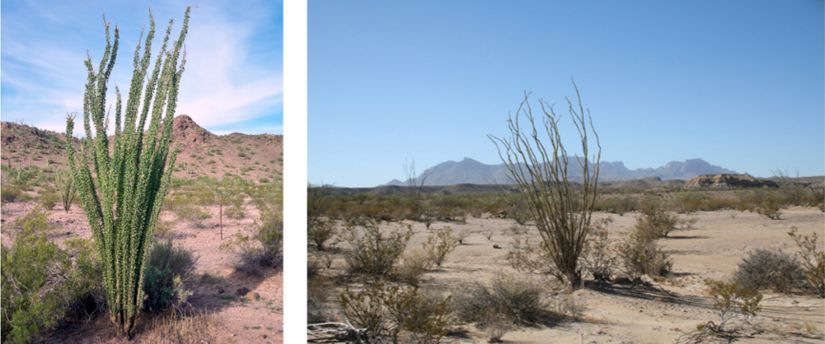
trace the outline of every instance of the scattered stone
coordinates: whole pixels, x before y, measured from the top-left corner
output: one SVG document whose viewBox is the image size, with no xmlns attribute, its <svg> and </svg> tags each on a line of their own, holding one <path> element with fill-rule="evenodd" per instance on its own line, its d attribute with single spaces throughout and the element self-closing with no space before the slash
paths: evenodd
<svg viewBox="0 0 825 344">
<path fill-rule="evenodd" d="M 219 287 L 217 291 L 219 295 L 220 294 L 222 294 L 226 291 L 221 287 Z"/>
<path fill-rule="evenodd" d="M 501 249 L 502 247 L 498 244 L 494 244 L 493 247 L 495 249 Z"/>
</svg>

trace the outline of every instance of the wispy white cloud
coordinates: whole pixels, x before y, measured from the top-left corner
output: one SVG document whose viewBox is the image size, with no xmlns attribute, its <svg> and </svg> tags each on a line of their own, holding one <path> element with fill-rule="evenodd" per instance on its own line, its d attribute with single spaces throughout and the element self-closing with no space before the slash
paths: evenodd
<svg viewBox="0 0 825 344">
<path fill-rule="evenodd" d="M 246 132 L 260 132 L 262 127 L 280 131 L 282 99 L 281 67 L 280 59 L 266 59 L 269 55 L 280 56 L 280 40 L 272 41 L 260 38 L 272 35 L 273 25 L 280 26 L 280 8 L 280 4 L 264 4 L 268 6 L 278 6 L 276 18 L 255 13 L 247 14 L 226 10 L 232 3 L 211 3 L 194 7 L 186 44 L 187 60 L 178 106 L 178 114 L 187 114 L 207 128 L 221 129 L 227 127 Z M 92 48 L 92 58 L 96 58 L 94 49 L 103 45 L 103 33 L 99 24 L 81 26 L 74 35 L 44 35 L 33 29 L 39 26 L 54 31 L 61 31 L 72 25 L 50 12 L 35 13 L 30 19 L 13 18 L 4 4 L 2 23 L 2 119 L 28 123 L 47 129 L 61 131 L 65 128 L 66 112 L 80 112 L 82 108 L 82 96 L 85 70 L 82 64 L 87 46 Z M 144 14 L 127 14 L 127 9 L 107 9 L 107 19 L 120 25 L 122 36 L 118 62 L 111 80 L 112 100 L 114 85 L 119 85 L 125 95 L 131 78 L 131 56 L 141 29 L 147 20 Z M 99 8 L 91 7 L 82 15 L 93 20 L 100 18 Z M 272 124 L 244 127 L 244 123 L 253 120 L 258 124 L 263 117 L 271 117 Z M 159 33 L 164 29 L 167 18 L 155 12 Z M 129 17 L 123 22 L 119 21 L 118 15 Z M 175 34 L 178 27 L 180 18 L 176 18 Z M 251 11 L 260 11 L 254 6 L 250 6 Z"/>
</svg>

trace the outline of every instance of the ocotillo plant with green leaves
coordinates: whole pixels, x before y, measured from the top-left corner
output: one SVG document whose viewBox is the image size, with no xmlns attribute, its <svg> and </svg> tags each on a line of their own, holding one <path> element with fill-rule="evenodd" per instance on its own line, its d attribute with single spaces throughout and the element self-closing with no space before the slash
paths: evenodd
<svg viewBox="0 0 825 344">
<path fill-rule="evenodd" d="M 67 151 L 70 167 L 103 264 L 103 279 L 110 316 L 122 335 L 131 336 L 143 302 L 143 276 L 156 222 L 169 185 L 176 155 L 170 148 L 173 121 L 185 58 L 183 45 L 187 31 L 190 11 L 187 7 L 178 39 L 170 44 L 169 39 L 172 28 L 171 19 L 152 71 L 150 70 L 152 46 L 155 33 L 155 24 L 150 12 L 150 27 L 142 47 L 140 39 L 134 54 L 134 68 L 129 95 L 123 109 L 120 92 L 116 87 L 115 124 L 111 147 L 107 134 L 108 118 L 106 111 L 107 84 L 116 60 L 119 34 L 118 27 L 114 28 L 114 42 L 110 40 L 109 23 L 105 22 L 106 44 L 101 61 L 96 70 L 90 57 L 85 60 L 88 76 L 84 95 L 83 124 L 85 135 L 77 158 L 71 143 L 74 125 L 74 116 L 68 116 L 66 133 Z M 150 126 L 144 130 L 148 118 Z"/>
<path fill-rule="evenodd" d="M 63 207 L 65 212 L 69 212 L 74 201 L 74 198 L 76 194 L 76 187 L 74 179 L 70 171 L 61 170 L 56 173 L 55 180 L 60 194 Z"/>
</svg>

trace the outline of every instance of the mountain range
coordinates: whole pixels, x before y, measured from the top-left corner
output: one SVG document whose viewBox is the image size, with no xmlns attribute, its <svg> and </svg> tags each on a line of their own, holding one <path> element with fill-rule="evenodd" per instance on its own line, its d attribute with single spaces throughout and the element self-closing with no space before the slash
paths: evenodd
<svg viewBox="0 0 825 344">
<path fill-rule="evenodd" d="M 486 185 L 491 184 L 512 184 L 507 168 L 502 164 L 485 164 L 470 158 L 465 158 L 460 161 L 449 161 L 438 164 L 422 172 L 416 179 L 403 181 L 395 179 L 391 181 L 386 185 L 403 185 L 418 184 L 423 180 L 425 185 L 437 186 L 441 185 L 474 184 Z M 600 181 L 619 181 L 649 178 L 658 178 L 664 180 L 686 180 L 700 175 L 728 173 L 737 173 L 731 170 L 711 164 L 701 159 L 690 159 L 683 161 L 672 161 L 660 167 L 652 168 L 629 169 L 620 161 L 610 162 L 600 161 Z M 575 162 L 582 158 L 571 158 L 569 174 L 573 180 L 580 179 L 582 174 L 580 164 Z"/>
</svg>

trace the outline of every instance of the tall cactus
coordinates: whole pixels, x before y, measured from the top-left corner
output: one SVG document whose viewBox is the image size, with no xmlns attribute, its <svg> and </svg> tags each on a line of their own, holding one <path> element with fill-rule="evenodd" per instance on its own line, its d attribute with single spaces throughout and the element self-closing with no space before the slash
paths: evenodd
<svg viewBox="0 0 825 344">
<path fill-rule="evenodd" d="M 110 40 L 109 23 L 104 21 L 107 45 L 96 71 L 89 56 L 85 61 L 88 74 L 84 97 L 83 124 L 85 135 L 77 158 L 72 143 L 74 116 L 68 116 L 66 133 L 67 153 L 72 175 L 75 180 L 82 205 L 92 230 L 94 240 L 103 264 L 103 279 L 110 316 L 122 335 L 131 336 L 143 302 L 143 277 L 154 228 L 169 185 L 176 155 L 170 148 L 173 120 L 185 58 L 183 45 L 187 31 L 190 11 L 187 7 L 178 39 L 168 46 L 172 25 L 171 19 L 150 75 L 149 70 L 155 27 L 154 20 L 150 12 L 150 27 L 142 48 L 140 39 L 134 54 L 134 69 L 128 99 L 123 110 L 119 88 L 116 88 L 115 125 L 111 146 L 107 136 L 108 118 L 106 111 L 107 84 L 117 56 L 119 34 L 117 26 L 114 31 L 114 42 Z M 147 116 L 149 120 L 149 128 L 144 132 Z"/>
</svg>

